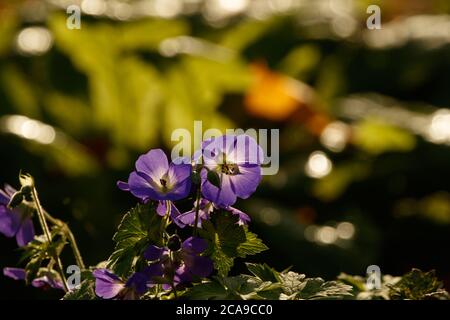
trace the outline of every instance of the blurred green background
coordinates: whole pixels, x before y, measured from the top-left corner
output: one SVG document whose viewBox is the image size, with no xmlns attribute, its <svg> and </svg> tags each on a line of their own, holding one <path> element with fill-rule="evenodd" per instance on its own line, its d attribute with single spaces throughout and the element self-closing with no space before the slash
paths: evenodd
<svg viewBox="0 0 450 320">
<path fill-rule="evenodd" d="M 434 269 L 450 288 L 450 54 L 450 2 L 443 0 L 358 1 L 354 0 L 152 0 L 119 1 L 90 0 L 1 0 L 0 7 L 0 181 L 18 187 L 18 170 L 23 169 L 35 177 L 44 207 L 54 215 L 68 222 L 77 236 L 84 258 L 91 266 L 107 258 L 113 247 L 111 239 L 123 213 L 136 202 L 132 196 L 117 189 L 114 182 L 126 178 L 138 155 L 154 147 L 172 148 L 171 132 L 179 127 L 193 131 L 194 120 L 203 120 L 203 128 L 280 128 L 280 172 L 274 176 L 266 176 L 253 198 L 235 205 L 252 215 L 252 228 L 272 249 L 252 259 L 266 262 L 280 270 L 292 265 L 296 271 L 329 279 L 342 272 L 363 275 L 368 265 L 377 264 L 383 273 L 403 274 L 411 268 Z M 58 292 L 43 293 L 0 275 L 0 298 L 59 298 Z M 14 240 L 0 237 L 0 266 L 16 266 L 19 257 Z M 367 7 L 372 4 L 381 7 L 382 30 L 370 30 L 366 27 Z M 81 30 L 66 28 L 66 8 L 76 4 L 81 10 Z M 234 271 L 243 271 L 242 263 Z"/>
</svg>

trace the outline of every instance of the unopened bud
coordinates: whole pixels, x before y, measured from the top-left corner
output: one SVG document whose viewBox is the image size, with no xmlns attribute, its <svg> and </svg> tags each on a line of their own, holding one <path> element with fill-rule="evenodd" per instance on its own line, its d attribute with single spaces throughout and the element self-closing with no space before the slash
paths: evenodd
<svg viewBox="0 0 450 320">
<path fill-rule="evenodd" d="M 181 249 L 181 240 L 179 236 L 178 235 L 174 235 L 170 237 L 168 241 L 167 246 L 171 251 L 177 251 Z"/>
</svg>

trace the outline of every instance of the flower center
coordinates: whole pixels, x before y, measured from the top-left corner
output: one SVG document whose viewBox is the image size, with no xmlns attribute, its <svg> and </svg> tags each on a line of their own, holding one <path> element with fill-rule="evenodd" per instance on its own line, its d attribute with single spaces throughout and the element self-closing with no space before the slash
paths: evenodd
<svg viewBox="0 0 450 320">
<path fill-rule="evenodd" d="M 159 180 L 160 184 L 157 186 L 159 190 L 163 193 L 167 193 L 168 192 L 173 188 L 173 184 L 170 180 L 168 174 L 164 174 Z"/>
<path fill-rule="evenodd" d="M 235 175 L 239 174 L 239 169 L 238 165 L 234 164 L 229 164 L 225 163 L 220 166 L 220 168 L 222 173 L 229 175 Z"/>
</svg>

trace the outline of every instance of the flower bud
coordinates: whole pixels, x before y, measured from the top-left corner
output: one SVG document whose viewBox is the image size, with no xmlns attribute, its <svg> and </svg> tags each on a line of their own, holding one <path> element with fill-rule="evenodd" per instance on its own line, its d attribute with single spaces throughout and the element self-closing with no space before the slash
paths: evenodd
<svg viewBox="0 0 450 320">
<path fill-rule="evenodd" d="M 31 203 L 32 199 L 32 187 L 29 185 L 23 185 L 20 191 L 22 194 L 25 200 L 30 201 Z"/>
<path fill-rule="evenodd" d="M 191 177 L 193 184 L 198 185 L 201 183 L 201 178 L 199 172 L 195 171 L 193 171 L 191 175 Z"/>
<path fill-rule="evenodd" d="M 181 249 L 181 240 L 179 236 L 177 235 L 172 235 L 169 239 L 167 245 L 168 249 L 172 251 L 177 251 Z"/>
</svg>

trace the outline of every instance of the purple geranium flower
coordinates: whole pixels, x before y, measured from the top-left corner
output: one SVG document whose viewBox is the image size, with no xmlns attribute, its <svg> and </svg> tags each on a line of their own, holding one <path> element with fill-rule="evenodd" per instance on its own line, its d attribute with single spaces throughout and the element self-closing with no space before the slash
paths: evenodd
<svg viewBox="0 0 450 320">
<path fill-rule="evenodd" d="M 210 258 L 200 256 L 201 253 L 207 249 L 207 242 L 201 238 L 191 237 L 182 242 L 177 235 L 173 235 L 169 240 L 167 246 L 163 248 L 152 245 L 144 252 L 144 258 L 153 262 L 145 271 L 149 277 L 151 282 L 153 277 L 163 277 L 172 282 L 174 286 L 187 283 L 192 282 L 194 276 L 203 277 L 207 277 L 213 272 L 213 264 Z M 171 288 L 171 284 L 165 283 L 162 289 L 167 290 Z"/>
<path fill-rule="evenodd" d="M 7 237 L 16 237 L 16 239 L 18 246 L 24 246 L 33 240 L 35 233 L 33 224 L 30 216 L 26 215 L 24 211 L 19 208 L 9 209 L 8 205 L 12 197 L 16 191 L 15 189 L 8 185 L 5 185 L 4 191 L 0 189 L 0 232 Z"/>
<path fill-rule="evenodd" d="M 256 189 L 262 178 L 261 171 L 261 165 L 264 155 L 262 149 L 253 138 L 247 135 L 224 135 L 204 142 L 202 146 L 202 157 L 205 168 L 201 171 L 202 185 L 202 193 L 205 198 L 213 202 L 220 207 L 228 207 L 234 204 L 238 197 L 244 199 L 248 198 Z M 208 171 L 214 171 L 219 175 L 220 181 L 220 187 L 214 185 L 207 179 Z"/>
<path fill-rule="evenodd" d="M 169 200 L 174 201 L 184 198 L 189 194 L 191 186 L 191 172 L 192 168 L 191 164 L 181 163 L 182 164 L 169 163 L 166 154 L 160 149 L 154 149 L 145 154 L 140 156 L 136 162 L 135 166 L 136 170 L 131 173 L 128 179 L 128 183 L 118 181 L 118 187 L 123 190 L 129 191 L 135 196 L 143 201 L 147 201 L 148 199 L 161 201 L 162 200 Z"/>
<path fill-rule="evenodd" d="M 109 270 L 103 268 L 101 269 L 97 269 L 93 272 L 93 276 L 96 278 L 95 283 L 95 289 L 96 295 L 104 299 L 115 299 L 134 300 L 138 299 L 146 292 L 148 288 L 147 284 L 148 280 L 148 276 L 142 272 L 137 272 L 130 276 L 128 280 L 125 282 Z"/>
<path fill-rule="evenodd" d="M 158 205 L 157 210 L 158 215 L 163 216 L 167 214 L 174 220 L 180 214 L 172 201 L 178 200 L 184 198 L 189 194 L 191 186 L 191 174 L 192 168 L 191 164 L 182 163 L 178 164 L 172 163 L 169 164 L 167 157 L 161 149 L 154 149 L 139 157 L 135 164 L 136 170 L 131 173 L 127 183 L 120 180 L 117 184 L 120 189 L 124 191 L 129 191 L 144 202 L 151 200 L 158 200 Z"/>
<path fill-rule="evenodd" d="M 64 286 L 61 280 L 57 276 L 57 275 L 51 272 L 45 272 L 41 273 L 39 277 L 34 279 L 31 284 L 37 288 L 45 288 L 43 289 L 52 288 L 57 289 L 64 290 Z M 26 280 L 26 271 L 21 268 L 13 268 L 7 267 L 2 270 L 4 275 L 15 280 Z"/>
<path fill-rule="evenodd" d="M 238 224 L 248 224 L 251 220 L 249 216 L 245 213 L 237 209 L 232 207 L 220 208 L 213 203 L 207 200 L 202 198 L 199 203 L 198 220 L 197 227 L 201 227 L 203 221 L 209 219 L 211 213 L 216 209 L 223 209 L 239 216 Z M 179 215 L 175 220 L 175 221 L 180 227 L 184 227 L 188 225 L 192 226 L 195 224 L 196 204 L 193 209 L 189 211 Z"/>
</svg>

